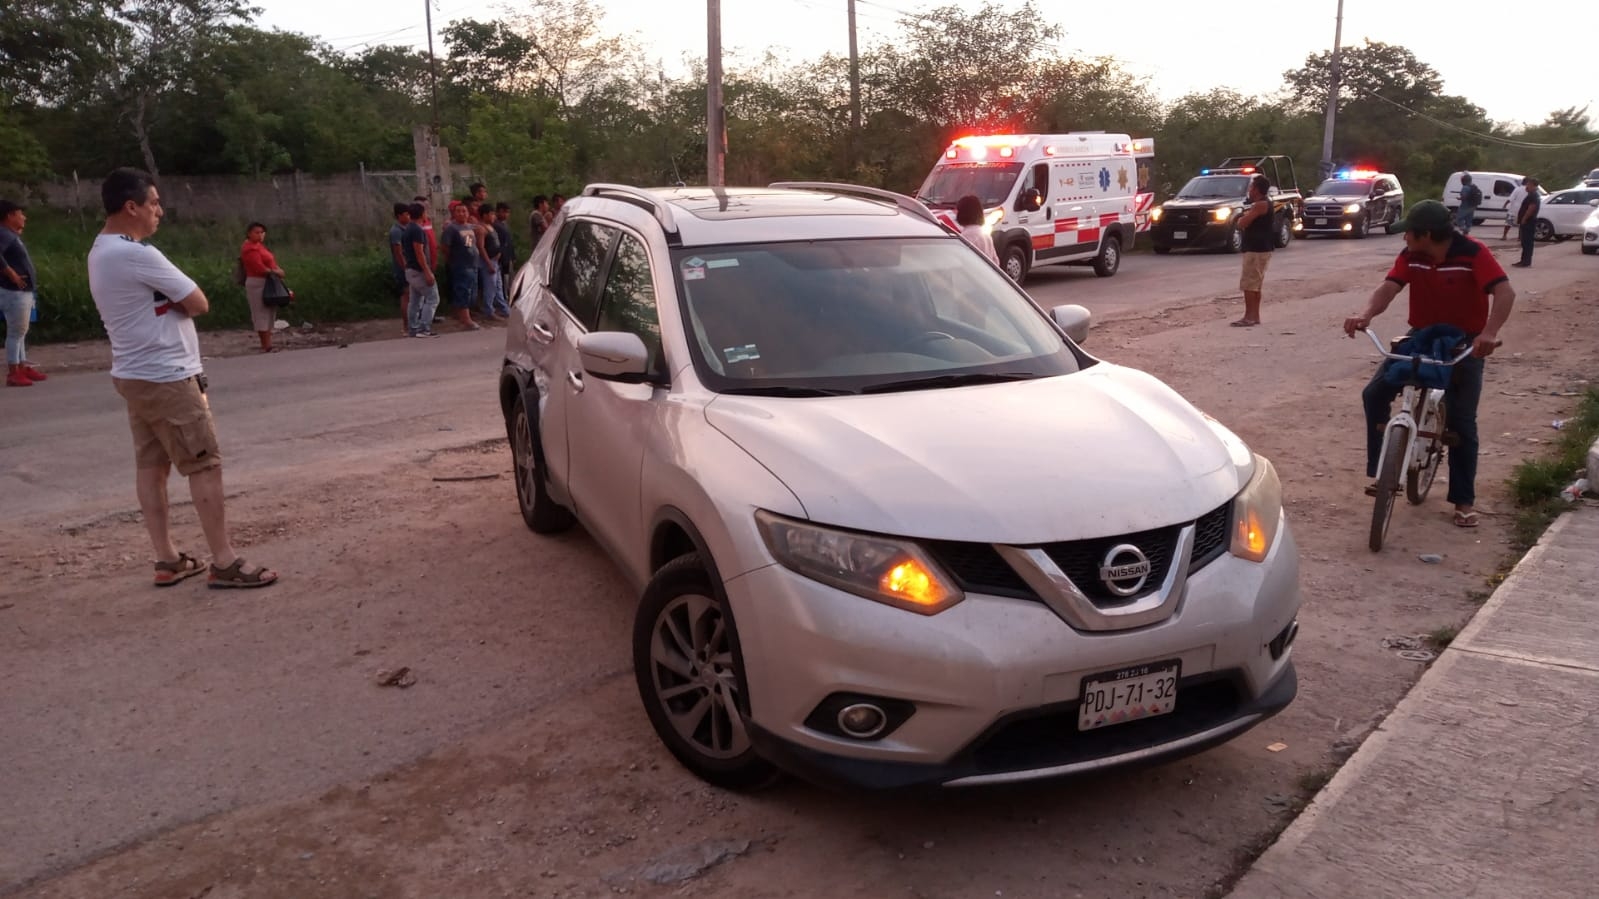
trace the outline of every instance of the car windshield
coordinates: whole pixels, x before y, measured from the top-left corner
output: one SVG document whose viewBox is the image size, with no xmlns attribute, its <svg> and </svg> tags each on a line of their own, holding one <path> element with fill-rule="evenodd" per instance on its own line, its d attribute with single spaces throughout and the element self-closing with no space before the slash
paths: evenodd
<svg viewBox="0 0 1599 899">
<path fill-rule="evenodd" d="M 1369 194 L 1371 187 L 1371 181 L 1330 179 L 1323 182 L 1316 190 L 1316 194 L 1325 196 L 1348 197 L 1364 197 Z"/>
<path fill-rule="evenodd" d="M 1247 192 L 1249 176 L 1200 176 L 1192 179 L 1178 192 L 1177 199 L 1231 199 L 1244 197 Z"/>
<path fill-rule="evenodd" d="M 809 396 L 935 388 L 1067 374 L 1079 369 L 1079 357 L 1019 288 L 958 237 L 812 241 L 688 248 L 674 251 L 674 264 L 693 361 L 702 382 L 713 391 L 781 396 Z"/>
<path fill-rule="evenodd" d="M 970 194 L 978 196 L 986 208 L 1003 205 L 1023 167 L 1020 163 L 999 164 L 962 164 L 937 166 L 923 184 L 918 194 L 919 199 L 931 206 L 940 207 L 954 207 L 961 197 Z"/>
</svg>

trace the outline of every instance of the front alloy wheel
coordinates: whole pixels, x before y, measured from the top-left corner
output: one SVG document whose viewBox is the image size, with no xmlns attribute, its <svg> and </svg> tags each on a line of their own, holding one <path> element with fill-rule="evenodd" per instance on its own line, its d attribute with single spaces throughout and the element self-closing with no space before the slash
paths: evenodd
<svg viewBox="0 0 1599 899">
<path fill-rule="evenodd" d="M 758 756 L 750 741 L 744 719 L 745 685 L 735 649 L 737 641 L 734 625 L 698 554 L 689 554 L 669 562 L 656 573 L 646 589 L 634 624 L 633 649 L 636 683 L 649 718 L 659 738 L 684 766 L 705 781 L 728 789 L 754 789 L 775 780 L 776 768 Z"/>
</svg>

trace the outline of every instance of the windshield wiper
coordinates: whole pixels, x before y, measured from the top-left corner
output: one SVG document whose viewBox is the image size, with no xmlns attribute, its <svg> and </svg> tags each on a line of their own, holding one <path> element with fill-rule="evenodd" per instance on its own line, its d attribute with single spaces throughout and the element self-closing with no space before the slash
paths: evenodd
<svg viewBox="0 0 1599 899">
<path fill-rule="evenodd" d="M 727 395 L 781 397 L 821 397 L 850 395 L 854 392 L 850 390 L 798 386 L 768 385 L 762 386 L 736 387 L 724 389 L 718 392 Z"/>
<path fill-rule="evenodd" d="M 956 387 L 1016 381 L 1033 379 L 1037 377 L 1033 372 L 1012 372 L 1010 373 L 975 373 L 935 375 L 876 384 L 863 388 L 860 393 L 876 393 Z"/>
</svg>

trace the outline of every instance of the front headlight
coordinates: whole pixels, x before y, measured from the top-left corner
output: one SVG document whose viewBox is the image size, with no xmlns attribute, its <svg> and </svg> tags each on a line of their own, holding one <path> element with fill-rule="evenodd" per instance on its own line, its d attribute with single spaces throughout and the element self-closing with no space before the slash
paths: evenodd
<svg viewBox="0 0 1599 899">
<path fill-rule="evenodd" d="M 1352 203 L 1344 206 L 1344 212 L 1347 214 L 1354 214 L 1360 212 L 1362 208 L 1361 204 L 1356 203 Z"/>
<path fill-rule="evenodd" d="M 1233 215 L 1235 211 L 1231 206 L 1212 210 L 1213 219 L 1218 222 L 1227 222 Z"/>
<path fill-rule="evenodd" d="M 1280 480 L 1272 464 L 1265 457 L 1256 455 L 1256 470 L 1248 485 L 1234 500 L 1232 512 L 1233 529 L 1230 551 L 1233 555 L 1254 562 L 1264 561 L 1276 538 L 1281 520 L 1282 500 Z"/>
<path fill-rule="evenodd" d="M 991 228 L 1001 222 L 1005 216 L 1005 211 L 1003 207 L 998 207 L 988 211 L 985 215 L 985 224 Z"/>
<path fill-rule="evenodd" d="M 1151 221 L 1156 222 L 1160 221 L 1163 215 L 1163 207 L 1156 206 L 1149 213 Z"/>
<path fill-rule="evenodd" d="M 965 597 L 949 576 L 915 543 L 893 538 L 849 532 L 784 518 L 763 510 L 756 512 L 756 519 L 766 545 L 778 562 L 799 574 L 862 597 L 924 615 L 938 614 Z"/>
</svg>

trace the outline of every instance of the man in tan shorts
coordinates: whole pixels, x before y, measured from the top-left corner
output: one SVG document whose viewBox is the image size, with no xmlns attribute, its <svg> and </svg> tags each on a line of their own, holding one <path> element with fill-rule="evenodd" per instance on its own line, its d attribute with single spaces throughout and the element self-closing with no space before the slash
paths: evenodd
<svg viewBox="0 0 1599 899">
<path fill-rule="evenodd" d="M 261 588 L 277 581 L 276 572 L 249 566 L 234 552 L 226 532 L 220 450 L 210 412 L 193 318 L 209 310 L 206 295 L 158 250 L 139 242 L 156 233 L 163 212 L 152 177 L 136 169 L 117 169 L 101 185 L 106 220 L 88 255 L 90 289 L 112 344 L 112 382 L 126 403 L 135 451 L 137 496 L 155 553 L 154 584 L 166 587 L 208 570 L 208 584 L 215 588 Z M 212 557 L 209 567 L 176 548 L 171 537 L 167 482 L 173 466 L 189 481 L 191 496 Z"/>
<path fill-rule="evenodd" d="M 1265 274 L 1275 245 L 1274 238 L 1275 224 L 1269 197 L 1270 183 L 1264 175 L 1256 174 L 1250 180 L 1245 210 L 1240 216 L 1236 226 L 1242 233 L 1242 250 L 1243 256 L 1240 288 L 1243 293 L 1245 309 L 1241 318 L 1231 323 L 1235 327 L 1247 327 L 1261 324 L 1260 311 Z"/>
</svg>

